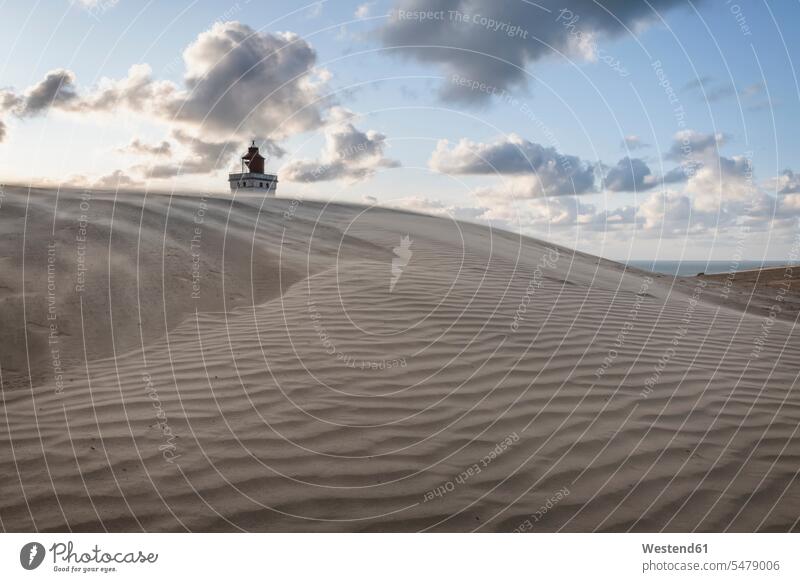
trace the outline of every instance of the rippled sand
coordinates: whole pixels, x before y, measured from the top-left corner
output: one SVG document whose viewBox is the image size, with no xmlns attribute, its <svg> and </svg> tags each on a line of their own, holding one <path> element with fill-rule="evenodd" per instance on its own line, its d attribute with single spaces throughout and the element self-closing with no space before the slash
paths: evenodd
<svg viewBox="0 0 800 582">
<path fill-rule="evenodd" d="M 0 523 L 4 530 L 396 531 L 791 530 L 800 516 L 800 399 L 797 388 L 800 342 L 791 317 L 763 315 L 747 313 L 697 280 L 658 277 L 537 241 L 484 227 L 384 209 L 272 199 L 235 201 L 214 197 L 95 193 L 81 205 L 80 192 L 54 192 L 7 189 L 0 212 L 0 361 L 3 385 L 0 425 Z"/>
</svg>

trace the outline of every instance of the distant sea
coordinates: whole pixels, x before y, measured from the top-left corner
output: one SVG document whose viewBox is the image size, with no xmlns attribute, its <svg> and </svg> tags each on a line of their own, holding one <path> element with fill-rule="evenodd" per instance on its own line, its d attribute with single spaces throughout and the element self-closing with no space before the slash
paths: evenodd
<svg viewBox="0 0 800 582">
<path fill-rule="evenodd" d="M 707 274 L 726 273 L 733 269 L 739 271 L 744 270 L 784 266 L 792 263 L 784 261 L 741 260 L 737 263 L 733 261 L 703 261 L 687 260 L 681 261 L 659 260 L 631 260 L 626 263 L 637 268 L 653 272 L 671 275 L 692 276 L 702 272 Z"/>
</svg>

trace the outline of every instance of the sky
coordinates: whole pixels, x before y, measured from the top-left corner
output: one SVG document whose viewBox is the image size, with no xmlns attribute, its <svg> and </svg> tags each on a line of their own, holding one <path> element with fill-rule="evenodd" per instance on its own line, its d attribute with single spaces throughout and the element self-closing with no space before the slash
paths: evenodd
<svg viewBox="0 0 800 582">
<path fill-rule="evenodd" d="M 393 206 L 496 226 L 613 259 L 782 260 L 800 258 L 800 136 L 798 131 L 800 42 L 792 25 L 800 16 L 800 3 L 738 0 L 651 0 L 647 2 L 576 0 L 396 0 L 312 2 L 72 0 L 0 1 L 0 151 L 0 183 L 227 194 L 227 176 L 253 138 L 269 156 L 268 170 L 279 174 L 278 196 Z"/>
</svg>

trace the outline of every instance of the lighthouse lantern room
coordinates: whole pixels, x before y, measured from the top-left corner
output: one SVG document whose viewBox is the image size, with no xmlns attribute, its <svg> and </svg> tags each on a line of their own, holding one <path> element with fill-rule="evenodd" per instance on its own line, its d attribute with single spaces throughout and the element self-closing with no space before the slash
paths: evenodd
<svg viewBox="0 0 800 582">
<path fill-rule="evenodd" d="M 232 193 L 260 193 L 267 196 L 275 196 L 276 192 L 278 179 L 276 174 L 265 174 L 265 158 L 259 153 L 259 149 L 253 141 L 246 154 L 241 157 L 241 171 L 238 173 L 233 173 L 229 174 L 229 180 L 230 188 Z"/>
</svg>

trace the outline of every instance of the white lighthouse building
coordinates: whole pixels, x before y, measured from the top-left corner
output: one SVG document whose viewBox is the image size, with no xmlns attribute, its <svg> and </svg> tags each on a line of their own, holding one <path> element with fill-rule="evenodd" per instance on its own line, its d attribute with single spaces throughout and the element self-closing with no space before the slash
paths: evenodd
<svg viewBox="0 0 800 582">
<path fill-rule="evenodd" d="M 259 193 L 268 196 L 275 196 L 276 192 L 278 179 L 276 174 L 265 174 L 265 158 L 260 155 L 258 148 L 253 141 L 246 154 L 241 157 L 241 173 L 229 173 L 229 180 L 230 188 L 232 193 Z"/>
</svg>

